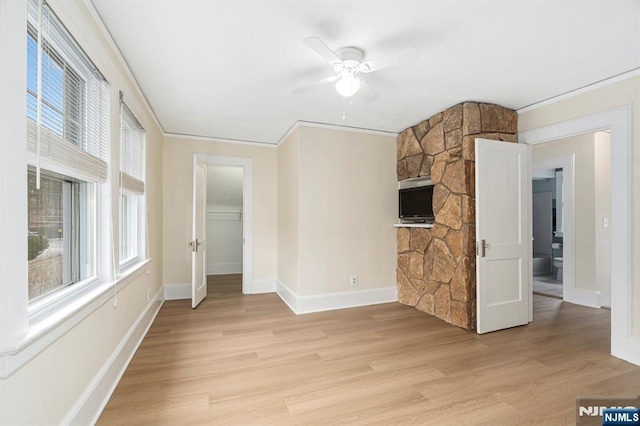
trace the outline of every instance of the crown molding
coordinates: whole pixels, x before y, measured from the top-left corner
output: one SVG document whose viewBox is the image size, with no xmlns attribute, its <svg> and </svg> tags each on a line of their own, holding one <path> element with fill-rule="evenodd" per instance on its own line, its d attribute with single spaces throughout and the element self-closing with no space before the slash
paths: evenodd
<svg viewBox="0 0 640 426">
<path fill-rule="evenodd" d="M 544 100 L 521 108 L 516 110 L 517 114 L 525 113 L 542 107 L 550 105 L 563 100 L 607 86 L 640 75 L 640 68 L 637 68 L 614 76 L 582 87 Z"/>
<path fill-rule="evenodd" d="M 256 146 L 264 148 L 274 148 L 278 146 L 276 144 L 264 142 L 243 140 L 223 138 L 196 135 L 176 133 L 168 132 L 164 132 L 164 136 L 167 138 L 178 139 L 184 139 L 204 141 L 209 142 L 213 142 L 234 144 Z"/>
<path fill-rule="evenodd" d="M 397 132 L 379 130 L 349 126 L 344 126 L 325 123 L 297 120 L 281 138 L 277 143 L 276 146 L 278 146 L 291 135 L 294 131 L 300 127 L 311 127 L 320 128 L 343 131 L 348 131 L 360 133 L 389 136 L 397 137 L 399 133 Z"/>
</svg>

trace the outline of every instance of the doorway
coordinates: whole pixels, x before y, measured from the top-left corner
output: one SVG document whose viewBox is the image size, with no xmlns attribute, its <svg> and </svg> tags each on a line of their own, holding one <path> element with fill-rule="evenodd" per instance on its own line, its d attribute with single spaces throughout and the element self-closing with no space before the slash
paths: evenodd
<svg viewBox="0 0 640 426">
<path fill-rule="evenodd" d="M 243 192 L 244 170 L 241 166 L 214 164 L 207 164 L 207 208 L 206 212 L 207 270 L 207 276 L 242 274 L 243 264 Z"/>
<path fill-rule="evenodd" d="M 532 175 L 532 207 L 533 257 L 532 261 L 533 293 L 561 299 L 563 298 L 563 214 L 562 208 L 563 204 L 562 190 L 563 182 L 563 168 L 539 168 L 534 164 Z"/>
<path fill-rule="evenodd" d="M 207 275 L 217 275 L 242 274 L 242 293 L 251 295 L 253 283 L 253 159 L 240 157 L 215 156 L 197 153 L 194 157 L 203 158 L 207 165 L 206 196 L 206 234 L 207 250 L 206 269 Z"/>
<path fill-rule="evenodd" d="M 632 109 L 628 106 L 617 108 L 522 132 L 519 135 L 519 141 L 533 146 L 547 142 L 578 135 L 610 129 L 611 145 L 610 175 L 611 179 L 611 211 L 610 215 L 611 231 L 611 264 L 610 268 L 611 296 L 611 354 L 640 366 L 640 336 L 635 327 L 634 317 L 638 309 L 635 301 L 632 268 L 633 250 L 632 241 L 633 229 L 632 200 L 631 191 L 633 178 L 632 149 L 633 144 L 632 119 Z M 529 319 L 533 321 L 533 305 L 529 304 Z M 565 291 L 567 266 L 565 261 Z"/>
<path fill-rule="evenodd" d="M 533 292 L 560 298 L 569 302 L 592 307 L 610 306 L 611 282 L 611 235 L 609 225 L 611 210 L 610 134 L 606 132 L 592 132 L 535 145 L 532 150 L 533 176 L 533 275 Z"/>
</svg>

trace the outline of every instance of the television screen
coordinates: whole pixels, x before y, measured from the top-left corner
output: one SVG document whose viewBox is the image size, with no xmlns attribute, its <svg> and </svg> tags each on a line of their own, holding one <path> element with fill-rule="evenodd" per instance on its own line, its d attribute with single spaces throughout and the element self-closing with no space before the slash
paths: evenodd
<svg viewBox="0 0 640 426">
<path fill-rule="evenodd" d="M 429 185 L 427 186 L 423 186 L 399 190 L 399 217 L 403 219 L 433 219 L 434 217 L 432 203 L 434 185 Z"/>
</svg>

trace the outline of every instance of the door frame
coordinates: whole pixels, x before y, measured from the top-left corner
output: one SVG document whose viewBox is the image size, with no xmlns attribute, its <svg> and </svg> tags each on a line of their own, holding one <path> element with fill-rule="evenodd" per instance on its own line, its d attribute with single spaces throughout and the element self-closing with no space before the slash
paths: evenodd
<svg viewBox="0 0 640 426">
<path fill-rule="evenodd" d="M 633 155 L 633 109 L 632 104 L 620 107 L 519 133 L 519 142 L 533 145 L 565 138 L 609 129 L 611 133 L 611 164 L 616 166 L 611 168 L 611 224 L 611 349 L 612 355 L 640 366 L 640 331 L 637 325 L 640 321 L 637 317 L 633 277 Z"/>
<path fill-rule="evenodd" d="M 205 159 L 208 165 L 220 165 L 237 166 L 243 168 L 243 209 L 242 222 L 244 243 L 243 244 L 243 263 L 242 290 L 243 294 L 252 294 L 253 286 L 253 159 L 244 157 L 221 156 L 205 154 L 194 154 Z"/>
</svg>

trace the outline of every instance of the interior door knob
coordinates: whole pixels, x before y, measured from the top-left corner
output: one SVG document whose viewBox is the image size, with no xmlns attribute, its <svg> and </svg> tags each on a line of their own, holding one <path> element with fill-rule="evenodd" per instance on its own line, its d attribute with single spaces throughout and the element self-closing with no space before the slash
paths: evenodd
<svg viewBox="0 0 640 426">
<path fill-rule="evenodd" d="M 480 242 L 480 257 L 486 257 L 486 249 L 491 247 L 490 246 L 486 241 L 487 240 L 483 239 Z"/>
</svg>

